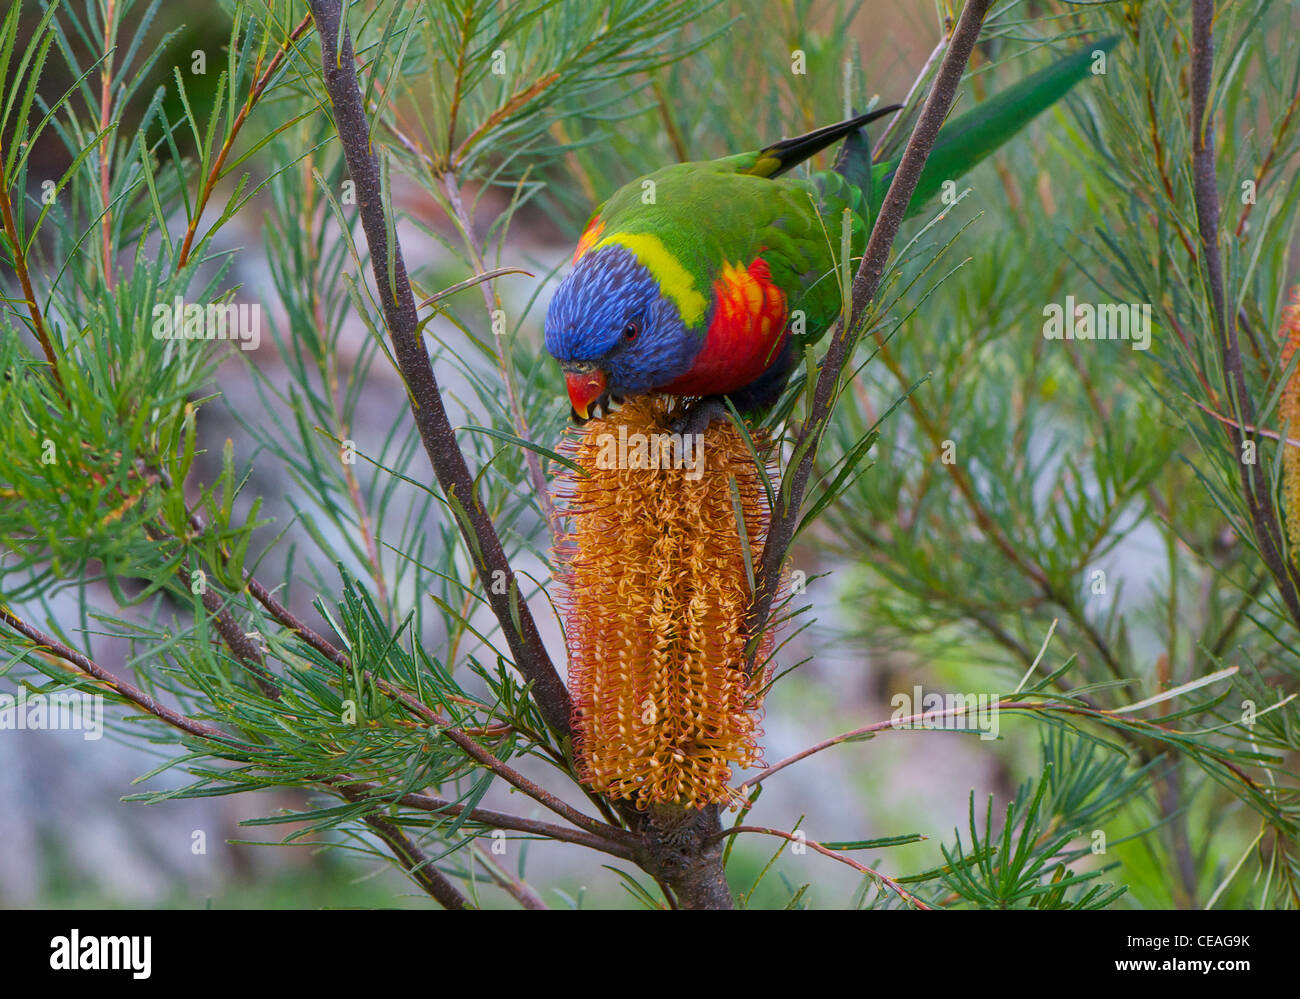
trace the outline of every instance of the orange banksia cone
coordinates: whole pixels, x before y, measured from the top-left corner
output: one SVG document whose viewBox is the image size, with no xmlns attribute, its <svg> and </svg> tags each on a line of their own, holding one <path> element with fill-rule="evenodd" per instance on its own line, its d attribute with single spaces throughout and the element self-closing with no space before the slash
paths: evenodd
<svg viewBox="0 0 1300 999">
<path fill-rule="evenodd" d="M 1287 533 L 1293 560 L 1300 562 L 1300 449 L 1283 441 L 1283 497 L 1285 509 Z M 1279 430 L 1290 440 L 1300 440 L 1300 364 L 1287 380 L 1279 402 Z M 1291 290 L 1292 303 L 1284 308 L 1281 332 L 1282 346 L 1280 365 L 1284 372 L 1300 344 L 1300 285 Z"/>
<path fill-rule="evenodd" d="M 744 671 L 747 640 L 745 621 L 751 597 L 744 537 L 757 567 L 771 520 L 762 475 L 740 432 L 728 422 L 715 421 L 705 434 L 681 439 L 670 436 L 673 400 L 655 397 L 631 400 L 620 409 L 573 432 L 564 449 L 586 474 L 568 473 L 560 484 L 559 501 L 570 527 L 556 549 L 556 575 L 564 590 L 561 601 L 565 618 L 576 760 L 583 783 L 614 798 L 632 799 L 640 809 L 660 802 L 699 807 L 736 799 L 729 785 L 734 769 L 757 765 L 762 671 L 751 679 Z M 758 663 L 770 652 L 770 635 L 760 645 Z M 744 524 L 744 536 L 738 528 L 737 509 Z"/>
</svg>

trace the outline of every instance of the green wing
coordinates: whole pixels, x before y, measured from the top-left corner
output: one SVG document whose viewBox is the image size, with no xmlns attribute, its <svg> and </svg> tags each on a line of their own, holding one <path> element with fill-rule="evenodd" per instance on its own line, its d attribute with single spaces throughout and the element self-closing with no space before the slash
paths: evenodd
<svg viewBox="0 0 1300 999">
<path fill-rule="evenodd" d="M 810 332 L 839 311 L 838 288 L 833 279 L 819 280 L 833 270 L 832 241 L 824 229 L 819 205 L 825 210 L 821 189 L 815 181 L 770 178 L 744 171 L 758 160 L 759 152 L 712 161 L 667 166 L 618 190 L 596 215 L 602 228 L 592 247 L 615 241 L 632 249 L 656 277 L 665 293 L 676 301 L 686 322 L 702 337 L 707 326 L 707 310 L 694 307 L 702 300 L 712 305 L 713 287 L 726 265 L 746 267 L 759 255 L 768 264 L 774 283 L 786 293 L 788 310 L 803 309 Z M 855 232 L 862 243 L 861 219 L 855 216 Z M 838 252 L 838 235 L 832 239 Z"/>
<path fill-rule="evenodd" d="M 897 161 L 869 165 L 871 150 L 859 128 L 868 121 L 892 109 L 879 110 L 753 151 L 710 161 L 667 166 L 616 191 L 592 219 L 601 228 L 592 245 L 618 241 L 634 250 L 680 307 L 686 324 L 703 337 L 716 281 L 725 264 L 745 266 L 761 255 L 768 265 L 775 283 L 786 293 L 788 309 L 804 311 L 807 341 L 815 340 L 840 310 L 839 289 L 833 266 L 839 252 L 844 208 L 850 209 L 852 256 L 861 255 L 866 237 L 864 218 L 874 217 L 897 167 Z M 1079 51 L 1013 85 L 943 127 L 918 184 L 907 214 L 918 212 L 938 193 L 944 182 L 962 176 L 1088 75 L 1095 50 L 1111 50 L 1120 38 L 1115 35 Z M 848 139 L 834 169 L 805 179 L 779 176 L 843 136 Z"/>
</svg>

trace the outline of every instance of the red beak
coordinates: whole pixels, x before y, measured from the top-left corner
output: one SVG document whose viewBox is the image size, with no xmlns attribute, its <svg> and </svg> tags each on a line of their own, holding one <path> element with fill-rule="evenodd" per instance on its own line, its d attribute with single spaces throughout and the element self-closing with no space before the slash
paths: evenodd
<svg viewBox="0 0 1300 999">
<path fill-rule="evenodd" d="M 580 419 L 587 420 L 590 408 L 606 391 L 606 374 L 598 368 L 582 372 L 565 372 L 566 385 L 573 409 Z"/>
</svg>

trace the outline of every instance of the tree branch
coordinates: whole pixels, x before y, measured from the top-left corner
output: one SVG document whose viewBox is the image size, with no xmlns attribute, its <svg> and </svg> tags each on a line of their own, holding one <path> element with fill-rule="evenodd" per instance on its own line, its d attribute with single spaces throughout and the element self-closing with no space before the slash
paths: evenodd
<svg viewBox="0 0 1300 999">
<path fill-rule="evenodd" d="M 483 273 L 487 271 L 483 250 L 473 230 L 473 222 L 464 204 L 457 175 L 449 169 L 442 177 L 442 186 L 477 272 Z M 513 367 L 508 350 L 498 343 L 495 353 L 506 394 L 506 401 L 517 434 L 524 439 L 530 439 L 528 424 L 519 399 Z M 524 449 L 524 458 L 539 504 L 553 541 L 558 538 L 558 517 L 547 486 L 539 455 L 534 450 Z M 486 309 L 489 315 L 499 306 L 494 281 L 480 282 Z"/>
<path fill-rule="evenodd" d="M 928 96 L 875 221 L 859 268 L 853 281 L 849 316 L 863 317 L 883 275 L 894 239 L 897 235 L 927 159 L 953 101 L 992 0 L 966 0 Z M 855 323 L 845 325 L 842 318 L 832 330 L 830 343 L 815 386 L 811 410 L 797 438 L 792 463 L 783 477 L 771 528 L 762 556 L 759 580 L 748 623 L 749 635 L 758 636 L 765 625 L 780 584 L 782 567 L 798 526 L 801 508 L 820 442 L 828 424 L 842 375 L 860 336 Z M 750 672 L 757 666 L 758 645 L 755 641 L 748 665 Z"/>
<path fill-rule="evenodd" d="M 397 804 L 423 811 L 451 816 L 458 816 L 468 811 L 470 820 L 484 825 L 573 843 L 626 860 L 635 861 L 635 852 L 631 845 L 588 832 L 493 810 L 480 808 L 468 809 L 464 805 L 431 795 L 412 792 L 394 800 Z M 341 785 L 352 791 L 383 800 L 383 789 L 373 784 L 354 782 Z M 340 783 L 332 780 L 324 783 L 333 784 Z"/>
<path fill-rule="evenodd" d="M 1010 699 L 1012 694 L 990 706 L 989 710 L 1034 713 L 1057 713 L 1091 719 L 1112 727 L 1131 726 L 1130 741 L 1136 742 L 1137 732 L 1144 731 L 1163 745 L 1170 745 L 1178 733 L 1173 727 L 1127 715 L 1129 708 L 1107 710 L 1089 706 L 1074 694 L 1074 701 L 1052 700 L 1035 701 Z M 956 717 L 973 712 L 965 706 L 921 712 L 901 718 L 875 722 L 821 741 L 766 768 L 742 784 L 738 790 L 744 792 L 791 765 L 834 746 L 868 737 L 878 732 L 893 730 L 926 730 L 943 719 Z M 1207 747 L 1206 754 L 1228 770 L 1251 789 L 1258 791 L 1261 787 L 1226 755 L 1234 750 L 1215 751 Z M 1149 761 L 1152 754 L 1144 753 L 1143 762 Z"/>
<path fill-rule="evenodd" d="M 402 865 L 404 870 L 424 891 L 449 910 L 460 910 L 474 908 L 467 897 L 460 892 L 442 872 L 432 865 L 421 849 L 395 824 L 374 814 L 362 816 L 364 822 L 382 839 Z M 354 802 L 365 801 L 364 795 L 354 797 L 344 789 L 343 795 Z"/>
<path fill-rule="evenodd" d="M 474 844 L 472 851 L 475 858 L 499 886 L 519 902 L 525 910 L 547 910 L 548 908 L 534 889 L 523 880 L 512 875 L 478 844 Z"/>
<path fill-rule="evenodd" d="M 0 177 L 0 234 L 7 238 L 12 252 L 12 266 L 19 280 L 24 297 L 24 303 L 32 320 L 33 330 L 50 367 L 50 372 L 60 396 L 65 395 L 56 353 L 32 284 L 24 250 L 15 220 L 6 180 Z M 0 135 L 0 163 L 4 158 L 3 136 Z"/>
<path fill-rule="evenodd" d="M 1225 387 L 1240 425 L 1255 424 L 1255 406 L 1245 381 L 1234 311 L 1228 308 L 1220 245 L 1220 210 L 1215 159 L 1215 134 L 1212 116 L 1214 0 L 1192 0 L 1191 103 L 1193 190 L 1205 274 L 1210 291 L 1214 325 L 1223 366 Z M 1261 557 L 1273 575 L 1293 620 L 1300 626 L 1300 594 L 1282 554 L 1281 531 L 1267 471 L 1260 461 L 1248 465 L 1240 461 L 1243 433 L 1240 427 L 1230 425 L 1243 491 Z"/>
<path fill-rule="evenodd" d="M 304 34 L 312 24 L 311 16 L 304 16 L 280 46 L 263 71 L 255 79 L 244 103 L 236 114 L 229 131 L 198 193 L 193 214 L 189 221 L 177 260 L 178 268 L 184 265 L 189 258 L 200 221 L 208 201 L 222 175 L 221 171 L 239 133 L 253 108 L 262 95 L 287 53 Z M 254 68 L 254 73 L 260 65 L 260 55 L 258 63 Z"/>
<path fill-rule="evenodd" d="M 227 744 L 241 745 L 234 737 L 215 727 L 187 716 L 162 704 L 144 691 L 100 666 L 80 652 L 65 645 L 14 615 L 7 606 L 0 605 L 0 620 L 36 645 L 72 666 L 79 672 L 103 684 L 145 711 L 172 726 L 191 735 Z"/>
<path fill-rule="evenodd" d="M 441 715 L 406 692 L 366 671 L 363 675 L 381 690 L 439 729 L 440 733 L 461 748 L 467 755 L 552 811 L 579 827 L 600 836 L 610 838 L 630 839 L 632 834 L 586 815 L 538 785 L 510 767 L 459 729 L 449 727 Z"/>
<path fill-rule="evenodd" d="M 340 0 L 308 0 L 321 44 L 323 79 L 351 178 L 356 186 L 357 204 L 370 255 L 372 269 L 395 358 L 406 384 L 414 420 L 435 474 L 456 521 L 518 669 L 531 686 L 532 695 L 548 725 L 560 737 L 568 737 L 571 706 L 569 694 L 548 655 L 494 527 L 483 506 L 445 410 L 439 387 L 421 336 L 418 317 L 402 253 L 394 230 L 391 246 L 378 159 L 370 145 L 370 128 L 357 78 L 351 36 L 342 26 Z M 505 586 L 486 585 L 503 579 Z"/>
<path fill-rule="evenodd" d="M 816 852 L 854 868 L 878 884 L 883 884 L 893 891 L 905 902 L 912 907 L 928 911 L 933 908 L 900 886 L 892 879 L 844 855 L 808 838 L 768 827 L 741 825 L 728 827 L 717 834 L 717 839 L 742 833 L 755 833 L 779 837 L 811 848 Z"/>
</svg>

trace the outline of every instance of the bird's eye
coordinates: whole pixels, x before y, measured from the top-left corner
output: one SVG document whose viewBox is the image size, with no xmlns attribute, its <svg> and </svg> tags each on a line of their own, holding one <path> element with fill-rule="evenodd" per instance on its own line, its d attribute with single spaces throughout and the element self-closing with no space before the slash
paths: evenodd
<svg viewBox="0 0 1300 999">
<path fill-rule="evenodd" d="M 635 339 L 639 331 L 637 322 L 628 322 L 624 327 L 622 331 L 622 335 L 624 339 L 630 341 Z"/>
</svg>

